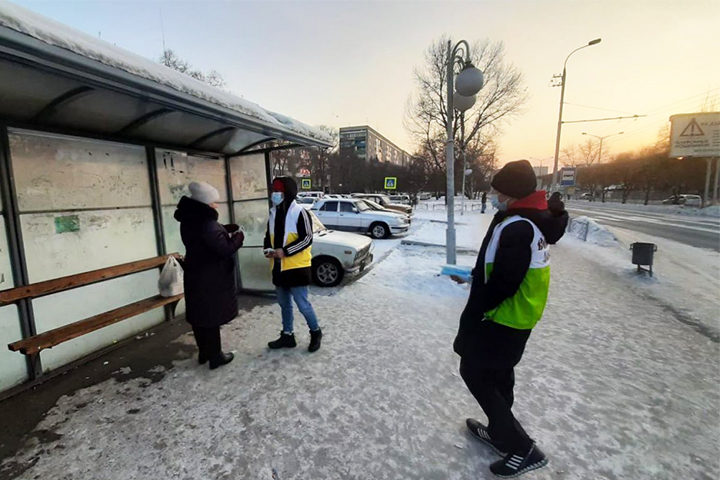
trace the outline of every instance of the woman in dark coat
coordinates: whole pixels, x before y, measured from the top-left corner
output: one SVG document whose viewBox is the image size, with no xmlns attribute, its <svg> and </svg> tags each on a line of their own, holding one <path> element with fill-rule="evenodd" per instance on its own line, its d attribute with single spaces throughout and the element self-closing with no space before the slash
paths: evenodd
<svg viewBox="0 0 720 480">
<path fill-rule="evenodd" d="M 184 282 L 187 320 L 192 326 L 199 352 L 199 364 L 209 361 L 211 370 L 233 361 L 233 353 L 223 353 L 221 347 L 220 327 L 234 319 L 238 312 L 234 254 L 243 244 L 244 236 L 237 225 L 222 226 L 218 221 L 217 203 L 219 199 L 219 192 L 207 183 L 201 182 L 192 182 L 189 187 L 192 196 L 181 198 L 175 213 L 175 219 L 180 222 L 181 237 L 186 249 L 184 268 Z"/>
</svg>

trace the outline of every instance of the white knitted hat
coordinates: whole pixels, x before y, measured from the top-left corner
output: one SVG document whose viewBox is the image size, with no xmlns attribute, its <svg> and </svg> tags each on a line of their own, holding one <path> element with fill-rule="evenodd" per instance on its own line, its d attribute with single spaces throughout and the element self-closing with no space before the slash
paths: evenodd
<svg viewBox="0 0 720 480">
<path fill-rule="evenodd" d="M 209 205 L 219 202 L 220 198 L 220 195 L 217 189 L 205 182 L 191 182 L 189 185 L 189 189 L 191 194 L 190 198 L 199 202 Z"/>
</svg>

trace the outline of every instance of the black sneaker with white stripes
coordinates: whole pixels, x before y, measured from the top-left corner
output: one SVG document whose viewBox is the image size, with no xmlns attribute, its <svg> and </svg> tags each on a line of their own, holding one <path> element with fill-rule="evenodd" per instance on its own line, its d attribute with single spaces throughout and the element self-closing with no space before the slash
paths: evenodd
<svg viewBox="0 0 720 480">
<path fill-rule="evenodd" d="M 534 470 L 540 469 L 548 464 L 548 459 L 540 449 L 534 443 L 526 453 L 521 452 L 509 453 L 501 460 L 492 464 L 490 467 L 491 472 L 498 477 L 503 478 L 514 478 Z"/>
<path fill-rule="evenodd" d="M 500 442 L 493 441 L 490 436 L 487 428 L 483 424 L 476 420 L 469 417 L 466 421 L 467 428 L 473 436 L 488 446 L 497 454 L 504 457 L 506 454 L 506 450 Z"/>
</svg>

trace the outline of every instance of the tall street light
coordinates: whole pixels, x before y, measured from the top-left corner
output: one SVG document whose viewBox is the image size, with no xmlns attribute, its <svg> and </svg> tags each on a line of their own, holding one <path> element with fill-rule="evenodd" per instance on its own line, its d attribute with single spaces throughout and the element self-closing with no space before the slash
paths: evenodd
<svg viewBox="0 0 720 480">
<path fill-rule="evenodd" d="M 585 135 L 593 137 L 599 139 L 599 144 L 598 163 L 602 163 L 602 146 L 604 139 L 617 135 L 621 135 L 625 133 L 623 132 L 619 132 L 615 134 L 612 134 L 604 136 L 598 136 L 590 134 L 583 132 L 582 135 Z"/>
<path fill-rule="evenodd" d="M 454 109 L 463 112 L 471 108 L 475 103 L 477 94 L 483 86 L 484 81 L 482 72 L 473 65 L 470 60 L 470 47 L 467 41 L 461 40 L 453 48 L 452 41 L 448 41 L 447 62 L 446 68 L 447 102 L 446 118 L 447 123 L 446 162 L 447 179 L 446 190 L 447 210 L 446 257 L 447 264 L 456 265 L 456 239 L 454 207 L 455 186 L 454 171 Z M 455 66 L 461 67 L 460 73 L 455 77 Z"/>
<path fill-rule="evenodd" d="M 554 158 L 554 167 L 552 180 L 551 191 L 555 191 L 557 186 L 558 172 L 558 165 L 560 144 L 564 98 L 566 83 L 566 66 L 569 59 L 574 53 L 580 50 L 600 43 L 602 39 L 598 38 L 588 42 L 588 44 L 578 48 L 571 52 L 566 58 L 563 69 L 561 81 L 561 93 L 559 111 L 559 116 L 557 129 L 555 153 Z"/>
</svg>

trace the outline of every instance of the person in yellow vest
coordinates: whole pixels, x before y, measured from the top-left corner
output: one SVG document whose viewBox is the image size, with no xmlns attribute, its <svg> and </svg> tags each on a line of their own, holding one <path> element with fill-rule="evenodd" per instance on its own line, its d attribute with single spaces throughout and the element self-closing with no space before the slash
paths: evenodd
<svg viewBox="0 0 720 480">
<path fill-rule="evenodd" d="M 535 172 L 527 160 L 507 163 L 493 178 L 490 200 L 497 212 L 483 241 L 473 274 L 470 296 L 460 320 L 459 330 L 454 343 L 454 351 L 461 356 L 460 375 L 488 418 L 487 426 L 472 418 L 465 420 L 470 433 L 504 458 L 490 465 L 491 472 L 501 478 L 513 478 L 547 465 L 547 458 L 513 415 L 515 367 L 520 361 L 531 332 L 541 318 L 547 302 L 550 279 L 550 261 L 549 244 L 555 244 L 563 235 L 569 218 L 557 192 L 548 203 L 545 190 L 536 191 L 537 183 Z"/>
<path fill-rule="evenodd" d="M 280 177 L 273 180 L 271 200 L 273 205 L 271 209 L 264 242 L 265 254 L 271 261 L 273 282 L 281 309 L 283 328 L 278 339 L 268 343 L 270 349 L 293 348 L 297 346 L 294 334 L 293 298 L 304 317 L 310 330 L 311 340 L 309 346 L 309 352 L 316 352 L 321 346 L 322 333 L 316 314 L 308 297 L 309 293 L 308 287 L 312 280 L 312 248 L 313 234 L 312 219 L 309 213 L 295 201 L 297 194 L 297 184 L 292 178 Z"/>
</svg>

